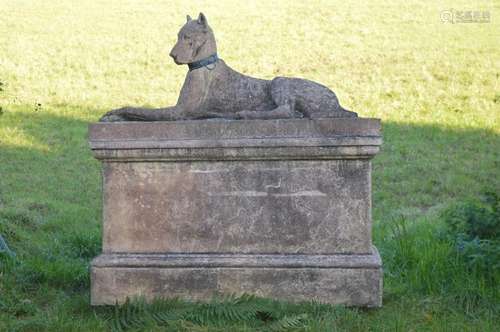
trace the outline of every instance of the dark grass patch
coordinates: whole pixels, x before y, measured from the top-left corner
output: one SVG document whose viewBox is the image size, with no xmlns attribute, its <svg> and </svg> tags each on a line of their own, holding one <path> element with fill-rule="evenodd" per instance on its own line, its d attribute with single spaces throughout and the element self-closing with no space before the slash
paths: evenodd
<svg viewBox="0 0 500 332">
<path fill-rule="evenodd" d="M 399 294 L 405 294 L 412 293 L 441 298 L 453 308 L 469 314 L 478 313 L 482 311 L 500 313 L 500 292 L 497 286 L 500 282 L 500 272 L 497 252 L 500 247 L 490 242 L 490 251 L 476 251 L 473 258 L 478 259 L 479 254 L 484 255 L 482 259 L 492 264 L 479 268 L 470 262 L 470 256 L 466 250 L 457 246 L 460 233 L 450 233 L 450 229 L 442 219 L 423 219 L 411 221 L 404 218 L 399 218 L 390 223 L 384 224 L 385 229 L 380 232 L 376 241 L 383 257 L 386 282 L 395 283 Z"/>
<path fill-rule="evenodd" d="M 66 253 L 67 257 L 79 258 L 87 261 L 97 256 L 101 251 L 101 236 L 100 232 L 96 229 L 92 230 L 87 230 L 79 232 L 73 232 L 69 234 L 62 239 L 62 244 Z"/>
<path fill-rule="evenodd" d="M 183 328 L 201 329 L 205 327 L 209 330 L 226 331 L 229 326 L 238 330 L 277 331 L 293 331 L 307 329 L 313 331 L 334 331 L 339 330 L 362 331 L 362 318 L 358 309 L 336 306 L 314 302 L 290 303 L 271 300 L 248 295 L 236 296 L 214 297 L 210 302 L 190 302 L 177 299 L 165 300 L 156 300 L 148 304 L 141 299 L 127 302 L 121 305 L 106 309 L 110 327 L 114 331 L 139 330 L 148 330 L 160 326 L 168 328 L 184 330 Z"/>
</svg>

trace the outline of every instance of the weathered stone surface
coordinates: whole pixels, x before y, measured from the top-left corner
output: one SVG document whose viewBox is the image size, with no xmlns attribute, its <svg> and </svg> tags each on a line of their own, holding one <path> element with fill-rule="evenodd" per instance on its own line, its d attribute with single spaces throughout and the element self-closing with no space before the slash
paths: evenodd
<svg viewBox="0 0 500 332">
<path fill-rule="evenodd" d="M 97 304 L 112 303 L 129 295 L 205 297 L 212 292 L 245 292 L 296 300 L 314 298 L 334 303 L 380 306 L 381 288 L 381 266 L 379 257 L 371 248 L 371 171 L 370 160 L 378 151 L 381 141 L 379 120 L 370 119 L 334 119 L 241 121 L 203 121 L 103 123 L 90 125 L 89 137 L 94 156 L 103 161 L 103 198 L 104 202 L 103 255 L 92 262 L 92 303 Z M 198 274 L 204 278 L 210 287 L 194 284 Z"/>
<path fill-rule="evenodd" d="M 165 297 L 181 297 L 194 300 L 209 299 L 213 294 L 230 293 L 235 294 L 250 293 L 262 296 L 294 301 L 313 300 L 330 303 L 360 306 L 376 307 L 381 305 L 382 283 L 381 260 L 375 251 L 368 255 L 218 255 L 211 254 L 199 255 L 188 254 L 180 255 L 103 255 L 94 260 L 92 272 L 92 305 L 112 304 L 125 301 L 126 297 L 142 296 L 148 299 L 160 296 Z"/>
<path fill-rule="evenodd" d="M 89 126 L 90 145 L 93 150 L 106 149 L 121 149 L 125 147 L 112 145 L 121 142 L 144 144 L 141 148 L 151 147 L 151 143 L 177 142 L 177 147 L 186 147 L 189 143 L 193 142 L 190 146 L 208 146 L 218 141 L 219 144 L 234 142 L 236 146 L 253 144 L 257 143 L 261 146 L 271 146 L 271 142 L 281 139 L 288 139 L 291 145 L 299 145 L 301 141 L 303 145 L 317 146 L 331 145 L 331 139 L 345 140 L 350 143 L 353 139 L 364 140 L 356 145 L 373 145 L 378 147 L 381 143 L 381 125 L 379 119 L 359 118 L 355 119 L 317 119 L 313 120 L 293 119 L 286 119 L 267 121 L 258 121 L 240 120 L 236 121 L 224 120 L 187 121 L 165 122 L 139 122 L 95 123 Z M 319 139 L 325 140 L 323 145 Z"/>
<path fill-rule="evenodd" d="M 114 162 L 104 165 L 104 211 L 103 252 L 192 252 L 251 253 L 369 253 L 371 244 L 370 201 L 370 165 L 368 160 L 254 161 L 177 163 L 145 162 L 124 163 Z"/>
</svg>

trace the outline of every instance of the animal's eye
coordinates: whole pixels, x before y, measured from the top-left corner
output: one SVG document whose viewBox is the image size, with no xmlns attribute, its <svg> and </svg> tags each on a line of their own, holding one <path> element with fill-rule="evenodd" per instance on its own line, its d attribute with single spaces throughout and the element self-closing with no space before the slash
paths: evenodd
<svg viewBox="0 0 500 332">
<path fill-rule="evenodd" d="M 188 35 L 184 35 L 183 38 L 185 40 L 190 40 L 190 37 Z"/>
</svg>

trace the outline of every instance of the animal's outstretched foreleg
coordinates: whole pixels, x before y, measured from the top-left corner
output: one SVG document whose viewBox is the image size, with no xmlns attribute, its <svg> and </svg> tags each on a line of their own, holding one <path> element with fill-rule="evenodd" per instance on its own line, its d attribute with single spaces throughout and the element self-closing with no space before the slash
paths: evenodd
<svg viewBox="0 0 500 332">
<path fill-rule="evenodd" d="M 130 121 L 173 121 L 181 119 L 183 114 L 182 110 L 175 106 L 171 107 L 156 109 L 139 108 L 129 107 L 125 107 L 111 111 L 105 114 L 100 120 L 102 122 Z"/>
</svg>

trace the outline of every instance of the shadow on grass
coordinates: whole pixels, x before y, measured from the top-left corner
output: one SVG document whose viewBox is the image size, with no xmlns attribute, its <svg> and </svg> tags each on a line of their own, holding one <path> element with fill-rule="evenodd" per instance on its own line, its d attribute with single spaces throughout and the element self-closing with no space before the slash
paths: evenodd
<svg viewBox="0 0 500 332">
<path fill-rule="evenodd" d="M 17 256 L 17 261 L 23 264 L 14 265 L 16 272 L 11 275 L 16 277 L 12 282 L 21 289 L 28 290 L 47 285 L 64 289 L 79 289 L 88 287 L 88 263 L 100 250 L 101 195 L 99 188 L 99 163 L 92 158 L 86 142 L 87 124 L 83 121 L 42 112 L 7 112 L 0 117 L 0 137 L 3 137 L 0 147 L 0 233 Z"/>
<path fill-rule="evenodd" d="M 499 190 L 500 184 L 498 173 L 500 166 L 500 135 L 490 130 L 476 129 L 460 129 L 446 128 L 436 125 L 403 124 L 387 122 L 383 123 L 384 141 L 381 153 L 373 160 L 373 193 L 374 221 L 381 221 L 396 216 L 416 217 L 428 212 L 432 212 L 455 200 L 477 195 L 487 189 Z"/>
<path fill-rule="evenodd" d="M 88 203 L 82 193 L 87 194 L 89 189 L 96 193 L 97 178 L 98 164 L 91 156 L 87 141 L 87 122 L 67 117 L 58 116 L 39 111 L 37 112 L 8 112 L 0 117 L 0 130 L 5 138 L 1 145 L 0 164 L 0 172 L 2 184 L 2 194 L 4 200 L 23 200 L 32 198 L 36 201 L 57 200 L 72 204 Z"/>
</svg>

